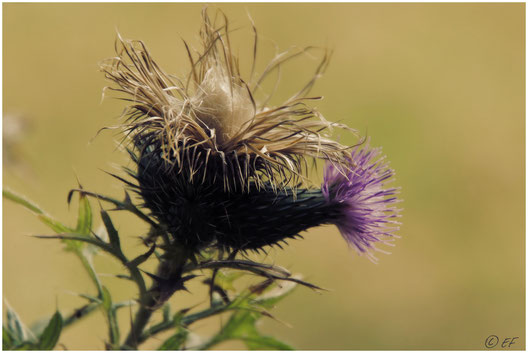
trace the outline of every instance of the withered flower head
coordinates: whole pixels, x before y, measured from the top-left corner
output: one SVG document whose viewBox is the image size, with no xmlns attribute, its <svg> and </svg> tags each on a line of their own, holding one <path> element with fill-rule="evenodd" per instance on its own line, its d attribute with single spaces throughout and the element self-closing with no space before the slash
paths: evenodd
<svg viewBox="0 0 528 353">
<path fill-rule="evenodd" d="M 336 222 L 340 215 L 340 210 L 327 200 L 320 189 L 305 189 L 308 164 L 317 158 L 325 160 L 345 175 L 349 169 L 350 148 L 330 139 L 330 129 L 334 127 L 350 129 L 343 125 L 329 122 L 308 103 L 320 97 L 307 97 L 312 86 L 328 64 L 328 54 L 324 56 L 313 77 L 294 95 L 278 106 L 268 106 L 269 97 L 261 102 L 254 97 L 266 78 L 284 62 L 302 54 L 304 50 L 280 53 L 265 67 L 261 75 L 255 75 L 254 61 L 249 77 L 244 79 L 230 43 L 228 22 L 224 15 L 221 25 L 211 20 L 204 9 L 201 32 L 202 49 L 194 53 L 185 42 L 191 67 L 187 77 L 177 78 L 164 72 L 156 63 L 142 42 L 119 39 L 117 43 L 117 56 L 103 64 L 106 77 L 115 83 L 114 90 L 125 94 L 124 99 L 130 101 L 123 129 L 132 142 L 129 149 L 138 171 L 128 171 L 137 181 L 136 189 L 144 201 L 144 205 L 178 243 L 197 250 L 210 246 L 237 250 L 258 249 L 296 235 L 307 228 L 321 224 Z M 254 55 L 257 50 L 257 37 L 255 29 Z"/>
</svg>

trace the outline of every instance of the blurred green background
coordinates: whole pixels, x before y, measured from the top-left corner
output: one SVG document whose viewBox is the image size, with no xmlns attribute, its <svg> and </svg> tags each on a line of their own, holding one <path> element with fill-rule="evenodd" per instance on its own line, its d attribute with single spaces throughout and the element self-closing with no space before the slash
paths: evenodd
<svg viewBox="0 0 528 353">
<path fill-rule="evenodd" d="M 319 294 L 300 287 L 274 310 L 274 314 L 292 327 L 267 319 L 260 329 L 302 349 L 484 349 L 484 341 L 491 333 L 501 338 L 520 337 L 512 348 L 523 349 L 525 344 L 525 4 L 217 4 L 230 18 L 234 42 L 243 63 L 251 60 L 251 28 L 247 13 L 254 19 L 260 35 L 259 67 L 273 56 L 275 43 L 281 50 L 294 46 L 319 45 L 335 49 L 330 67 L 312 92 L 326 98 L 315 104 L 328 120 L 341 121 L 372 137 L 372 145 L 381 145 L 395 169 L 404 200 L 403 225 L 391 255 L 380 254 L 377 266 L 348 248 L 335 227 L 320 227 L 305 234 L 304 241 L 294 241 L 283 251 L 272 250 L 267 260 L 304 274 L 308 280 L 333 291 Z M 105 131 L 92 141 L 100 127 L 116 124 L 125 103 L 107 97 L 101 104 L 102 89 L 107 83 L 98 69 L 98 62 L 112 56 L 117 29 L 126 38 L 143 39 L 160 65 L 169 72 L 183 77 L 189 69 L 181 37 L 197 48 L 202 4 L 11 4 L 3 4 L 3 52 L 4 186 L 23 193 L 58 219 L 75 220 L 75 208 L 68 209 L 65 196 L 78 177 L 86 189 L 119 197 L 123 196 L 122 185 L 101 170 L 114 171 L 127 160 L 116 148 L 117 135 Z M 52 314 L 56 307 L 66 312 L 85 303 L 73 293 L 94 291 L 74 256 L 62 253 L 60 243 L 31 239 L 28 234 L 50 233 L 31 214 L 10 202 L 3 203 L 3 296 L 27 323 Z M 65 331 L 60 341 L 69 349 L 103 349 L 106 332 L 103 315 L 97 314 Z M 284 66 L 279 98 L 287 98 L 310 77 L 318 61 L 308 57 Z M 127 251 L 138 253 L 143 250 L 137 238 L 147 227 L 130 216 L 116 214 L 116 222 L 125 237 Z M 130 297 L 134 287 L 106 276 L 104 280 L 120 300 Z M 182 306 L 205 301 L 205 295 L 198 284 L 173 304 Z M 105 256 L 95 263 L 100 273 L 117 273 L 122 268 Z M 216 319 L 196 327 L 199 333 L 209 334 L 221 323 Z M 222 349 L 242 349 L 240 342 L 219 345 Z M 121 313 L 121 325 L 128 327 L 129 313 Z M 340 140 L 351 144 L 353 139 L 342 132 Z M 157 341 L 143 347 L 156 348 Z"/>
</svg>

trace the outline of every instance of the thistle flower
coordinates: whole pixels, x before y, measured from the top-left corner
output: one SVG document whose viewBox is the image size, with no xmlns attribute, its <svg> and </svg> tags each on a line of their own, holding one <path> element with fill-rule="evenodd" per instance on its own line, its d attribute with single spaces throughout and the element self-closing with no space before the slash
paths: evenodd
<svg viewBox="0 0 528 353">
<path fill-rule="evenodd" d="M 209 247 L 232 250 L 257 250 L 297 236 L 301 231 L 317 225 L 335 223 L 341 228 L 350 225 L 342 221 L 343 201 L 319 189 L 306 188 L 308 162 L 317 159 L 325 160 L 344 175 L 356 167 L 351 161 L 350 148 L 331 139 L 330 130 L 335 127 L 353 130 L 344 125 L 329 122 L 315 109 L 308 106 L 308 101 L 321 98 L 306 96 L 325 68 L 330 57 L 325 54 L 314 75 L 302 89 L 278 107 L 268 107 L 269 96 L 261 102 L 255 96 L 263 81 L 284 62 L 308 50 L 280 53 L 268 64 L 260 76 L 255 75 L 254 61 L 248 80 L 243 79 L 230 43 L 228 22 L 226 17 L 220 26 L 212 22 L 204 9 L 201 36 L 203 49 L 194 54 L 185 42 L 191 67 L 188 77 L 179 79 L 165 73 L 156 63 L 142 42 L 119 39 L 116 56 L 102 66 L 107 78 L 117 85 L 113 89 L 126 95 L 123 99 L 132 102 L 126 113 L 126 122 L 121 126 L 131 143 L 127 148 L 138 170 L 126 170 L 138 182 L 128 184 L 143 198 L 143 205 L 172 237 L 172 241 L 194 251 Z M 257 33 L 255 29 L 254 54 L 257 49 Z"/>
<path fill-rule="evenodd" d="M 399 224 L 395 219 L 399 217 L 399 210 L 393 206 L 400 201 L 395 196 L 398 192 L 399 188 L 385 188 L 386 184 L 390 183 L 395 172 L 389 168 L 385 156 L 381 157 L 381 148 L 370 148 L 368 141 L 364 147 L 357 146 L 352 151 L 349 158 L 350 169 L 345 173 L 331 163 L 327 163 L 324 173 L 324 179 L 321 190 L 327 202 L 340 209 L 338 217 L 334 223 L 340 231 L 344 239 L 360 253 L 366 253 L 371 259 L 375 259 L 370 250 L 383 251 L 375 247 L 375 243 L 380 242 L 390 245 Z"/>
</svg>

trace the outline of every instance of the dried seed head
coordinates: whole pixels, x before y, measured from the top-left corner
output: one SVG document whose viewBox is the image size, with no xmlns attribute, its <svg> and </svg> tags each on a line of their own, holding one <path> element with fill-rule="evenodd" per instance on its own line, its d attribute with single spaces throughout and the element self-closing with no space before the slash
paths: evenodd
<svg viewBox="0 0 528 353">
<path fill-rule="evenodd" d="M 171 170 L 189 169 L 189 176 L 212 174 L 223 181 L 223 186 L 227 191 L 239 189 L 246 191 L 251 181 L 262 187 L 267 181 L 275 188 L 279 189 L 305 182 L 307 159 L 318 158 L 328 160 L 338 165 L 345 165 L 348 148 L 328 138 L 329 129 L 333 127 L 348 128 L 344 125 L 328 122 L 314 109 L 307 105 L 308 100 L 318 98 L 305 96 L 327 65 L 329 57 L 325 55 L 315 74 L 299 92 L 278 107 L 268 107 L 266 102 L 255 101 L 254 94 L 268 75 L 286 61 L 297 56 L 311 48 L 295 52 L 288 51 L 277 55 L 267 66 L 261 76 L 253 75 L 247 81 L 242 78 L 237 59 L 232 51 L 229 36 L 228 20 L 224 17 L 221 26 L 212 22 L 204 9 L 201 35 L 203 49 L 194 55 L 187 45 L 191 70 L 186 78 L 178 79 L 165 73 L 156 63 L 142 42 L 123 40 L 120 36 L 117 45 L 117 56 L 103 64 L 102 68 L 108 78 L 116 84 L 112 89 L 125 94 L 124 99 L 132 102 L 127 112 L 127 121 L 123 126 L 140 155 L 145 148 L 158 151 Z"/>
</svg>

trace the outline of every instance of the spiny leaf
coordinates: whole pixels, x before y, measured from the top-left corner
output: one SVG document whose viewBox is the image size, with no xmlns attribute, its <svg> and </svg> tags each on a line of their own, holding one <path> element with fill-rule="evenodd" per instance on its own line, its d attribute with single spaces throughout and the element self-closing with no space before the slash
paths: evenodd
<svg viewBox="0 0 528 353">
<path fill-rule="evenodd" d="M 246 345 L 250 350 L 294 350 L 294 348 L 289 345 L 274 338 L 269 336 L 264 336 L 256 335 L 254 336 L 246 337 L 242 339 Z"/>
<path fill-rule="evenodd" d="M 103 286 L 102 291 L 103 302 L 102 305 L 107 317 L 109 325 L 109 333 L 111 345 L 115 348 L 118 348 L 119 345 L 120 335 L 114 308 L 109 290 Z"/>
<path fill-rule="evenodd" d="M 133 300 L 130 300 L 126 301 L 120 302 L 113 304 L 113 305 L 114 310 L 117 310 L 121 308 L 129 307 L 133 306 L 137 304 L 137 301 Z"/>
<path fill-rule="evenodd" d="M 105 311 L 108 311 L 112 309 L 112 302 L 110 293 L 106 287 L 104 286 L 103 285 L 102 298 L 102 305 Z"/>
<path fill-rule="evenodd" d="M 176 327 L 180 326 L 184 326 L 182 322 L 186 317 L 185 315 L 192 309 L 190 308 L 186 308 L 184 309 L 183 309 L 174 314 L 172 318 L 172 325 Z"/>
<path fill-rule="evenodd" d="M 228 272 L 220 270 L 216 273 L 215 280 L 215 285 L 216 285 L 226 290 L 235 290 L 233 283 L 235 280 L 243 276 L 246 273 L 233 271 L 232 272 Z"/>
<path fill-rule="evenodd" d="M 114 249 L 121 251 L 120 242 L 118 232 L 114 226 L 112 221 L 109 215 L 105 210 L 101 209 L 101 217 L 102 219 L 108 234 L 110 243 Z"/>
<path fill-rule="evenodd" d="M 8 199 L 25 207 L 31 211 L 38 214 L 42 214 L 44 213 L 37 205 L 30 201 L 26 199 L 22 196 L 15 193 L 11 191 L 4 189 L 3 192 L 3 197 L 7 198 Z"/>
<path fill-rule="evenodd" d="M 131 198 L 128 192 L 125 189 L 124 193 L 125 191 L 125 198 L 123 202 L 126 206 L 130 206 L 135 207 L 132 202 Z"/>
<path fill-rule="evenodd" d="M 99 194 L 92 192 L 86 191 L 82 189 L 71 189 L 68 195 L 68 199 L 71 199 L 73 193 L 78 192 L 113 204 L 116 206 L 116 210 L 126 210 L 132 212 L 155 228 L 159 228 L 159 225 L 146 215 L 133 204 L 130 197 L 125 190 L 125 200 L 121 201 Z"/>
<path fill-rule="evenodd" d="M 60 222 L 54 219 L 49 216 L 40 208 L 33 202 L 28 200 L 22 196 L 10 191 L 3 189 L 3 197 L 4 197 L 26 208 L 36 214 L 40 220 L 54 231 L 58 233 L 71 232 L 71 229 Z"/>
<path fill-rule="evenodd" d="M 38 218 L 51 229 L 57 233 L 60 233 L 73 232 L 73 230 L 60 222 L 55 220 L 48 216 L 44 214 L 40 214 L 39 216 L 38 214 Z"/>
<path fill-rule="evenodd" d="M 15 339 L 12 334 L 7 328 L 3 327 L 2 347 L 4 351 L 5 350 L 10 350 L 14 345 Z"/>
<path fill-rule="evenodd" d="M 271 308 L 278 302 L 287 296 L 292 293 L 292 292 L 296 287 L 296 283 L 287 281 L 284 281 L 279 284 L 273 287 L 266 291 L 261 295 L 254 300 L 254 304 L 255 303 L 268 309 Z"/>
<path fill-rule="evenodd" d="M 41 222 L 57 233 L 70 233 L 75 231 L 60 222 L 54 219 L 48 215 L 31 201 L 28 200 L 22 196 L 16 194 L 10 191 L 3 190 L 3 196 L 25 207 L 36 214 Z M 66 249 L 71 251 L 75 251 L 80 249 L 82 243 L 67 240 L 63 240 L 67 247 Z"/>
<path fill-rule="evenodd" d="M 7 309 L 7 314 L 6 312 L 7 320 L 7 329 L 11 334 L 14 339 L 14 344 L 19 344 L 29 338 L 24 325 L 20 319 L 17 313 L 6 303 Z"/>
<path fill-rule="evenodd" d="M 170 305 L 169 303 L 165 303 L 162 308 L 163 322 L 168 322 L 170 319 Z"/>
<path fill-rule="evenodd" d="M 255 350 L 293 350 L 292 347 L 272 337 L 261 335 L 255 325 L 262 315 L 260 312 L 240 309 L 230 317 L 228 322 L 222 329 L 220 334 L 213 338 L 209 346 L 210 347 L 226 340 L 237 339 L 242 340 L 246 345 L 248 349 Z"/>
<path fill-rule="evenodd" d="M 188 335 L 188 331 L 184 329 L 180 329 L 177 333 L 170 337 L 164 342 L 162 344 L 157 350 L 180 350 L 186 340 Z"/>
<path fill-rule="evenodd" d="M 92 227 L 92 212 L 90 204 L 88 199 L 85 195 L 81 193 L 80 195 L 78 215 L 76 230 L 77 233 L 89 235 Z"/>
<path fill-rule="evenodd" d="M 33 237 L 44 239 L 52 239 L 71 240 L 89 243 L 98 247 L 116 257 L 121 261 L 126 261 L 122 254 L 116 252 L 116 250 L 108 244 L 97 239 L 88 237 L 82 234 L 70 233 L 65 234 L 51 235 L 36 235 Z"/>
<path fill-rule="evenodd" d="M 264 271 L 268 271 L 270 274 L 275 275 L 289 276 L 290 272 L 282 267 L 273 265 L 265 264 L 247 260 L 235 259 L 237 260 L 220 260 L 203 262 L 199 264 L 199 267 L 204 268 L 229 268 L 246 270 L 247 269 L 259 269 Z"/>
<path fill-rule="evenodd" d="M 122 279 L 129 280 L 133 280 L 131 276 L 130 275 L 120 274 L 116 274 L 115 277 Z"/>
<path fill-rule="evenodd" d="M 86 299 L 91 303 L 95 303 L 102 304 L 102 300 L 100 298 L 90 295 L 82 293 L 77 294 L 82 298 Z"/>
<path fill-rule="evenodd" d="M 42 334 L 39 338 L 38 347 L 39 350 L 52 350 L 55 346 L 60 336 L 62 330 L 63 324 L 63 320 L 61 314 L 58 312 L 56 312 L 51 319 L 48 325 L 44 330 Z"/>
<path fill-rule="evenodd" d="M 132 267 L 136 267 L 140 265 L 140 264 L 144 262 L 151 256 L 154 251 L 156 247 L 155 243 L 147 252 L 143 254 L 138 256 L 134 259 L 130 261 L 127 265 L 127 266 Z"/>
<path fill-rule="evenodd" d="M 273 281 L 268 279 L 242 293 L 230 303 L 229 309 L 235 311 L 219 333 L 206 343 L 205 348 L 209 348 L 223 341 L 233 339 L 238 339 L 244 341 L 248 349 L 261 350 L 279 349 L 284 350 L 291 350 L 292 347 L 274 338 L 262 335 L 256 328 L 256 322 L 264 316 L 272 317 L 269 313 L 261 309 L 262 307 L 269 308 L 289 294 L 295 286 L 294 282 L 283 281 L 280 286 L 272 286 Z"/>
<path fill-rule="evenodd" d="M 35 350 L 39 350 L 38 346 L 34 343 L 26 341 L 27 342 L 22 342 L 22 343 L 12 348 L 12 350 L 22 351 Z"/>
<path fill-rule="evenodd" d="M 53 237 L 61 240 L 66 246 L 66 251 L 71 251 L 77 255 L 90 276 L 96 285 L 100 295 L 101 290 L 101 286 L 96 273 L 91 262 L 91 254 L 86 248 L 83 248 L 83 243 L 93 240 L 90 235 L 92 226 L 92 212 L 90 204 L 87 197 L 82 192 L 80 195 L 78 217 L 76 229 L 74 230 L 55 220 L 46 214 L 40 208 L 24 198 L 9 191 L 4 190 L 3 195 L 7 198 L 22 205 L 38 215 L 40 220 L 54 231 L 61 235 Z M 101 247 L 104 242 L 92 243 L 94 245 Z M 111 254 L 121 259 L 122 254 L 115 254 L 111 252 Z M 70 202 L 72 193 L 68 194 L 68 203 Z M 62 236 L 62 234 L 72 234 L 75 236 Z"/>
</svg>

